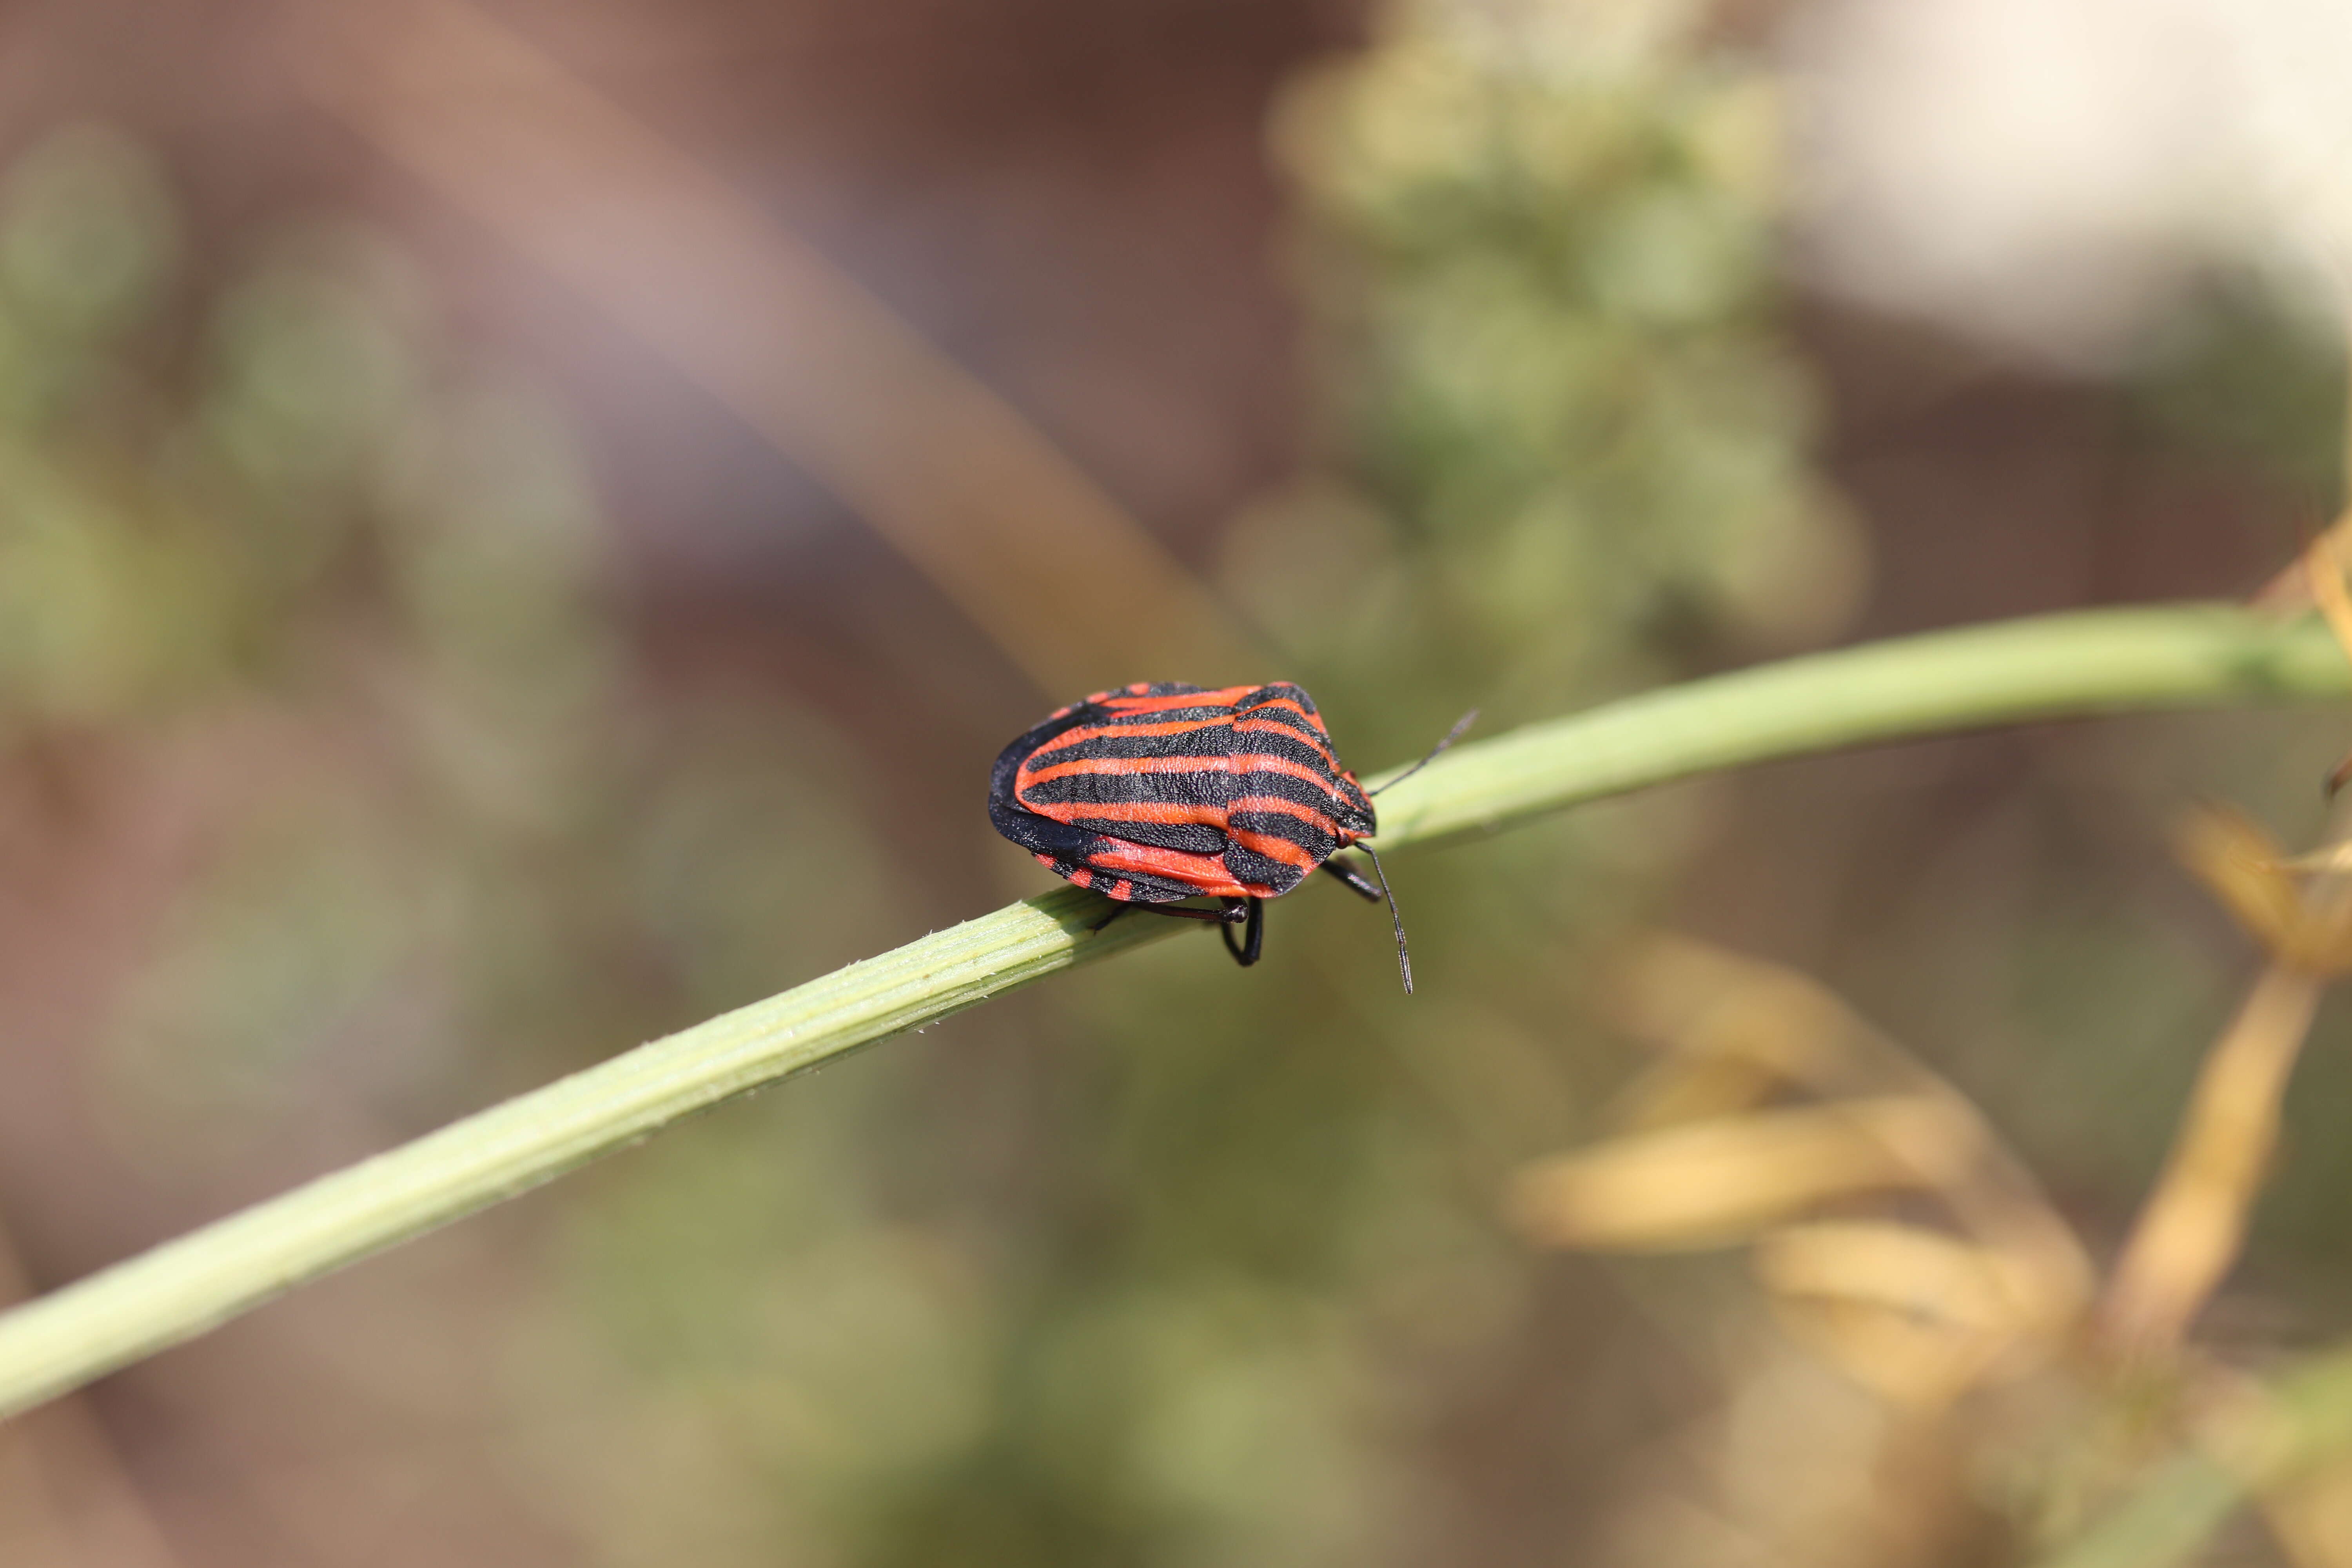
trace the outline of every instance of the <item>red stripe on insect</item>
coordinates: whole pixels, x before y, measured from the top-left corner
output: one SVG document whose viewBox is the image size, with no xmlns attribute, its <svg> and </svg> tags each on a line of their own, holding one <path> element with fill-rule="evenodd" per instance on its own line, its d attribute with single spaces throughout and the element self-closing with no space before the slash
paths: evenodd
<svg viewBox="0 0 2352 1568">
<path fill-rule="evenodd" d="M 1216 804 L 1192 805 L 1171 803 L 1091 802 L 1065 802 L 1059 803 L 1031 804 L 1029 808 L 1054 820 L 1067 822 L 1078 819 L 1129 822 L 1167 826 L 1202 825 L 1223 827 L 1227 807 Z"/>
<path fill-rule="evenodd" d="M 1235 700 L 1255 689 L 1236 687 L 1201 691 L 1139 696 L 1115 700 L 1111 705 L 1129 711 L 1153 711 L 1191 707 L 1233 706 Z"/>
<path fill-rule="evenodd" d="M 1319 714 L 1310 710 L 1297 701 L 1289 699 L 1275 699 L 1253 704 L 1244 711 L 1245 715 L 1255 715 L 1271 709 L 1286 709 L 1299 715 L 1318 731 L 1328 733 Z M 1251 721 L 1245 716 L 1242 721 L 1245 728 Z"/>
<path fill-rule="evenodd" d="M 1328 857 L 1316 854 L 1293 840 L 1276 834 L 1229 826 L 1226 830 L 1234 843 L 1269 858 L 1311 871 Z M 1317 817 L 1288 802 L 1271 797 L 1261 797 L 1231 803 L 1234 814 L 1287 815 L 1345 844 L 1353 838 L 1325 818 Z"/>
<path fill-rule="evenodd" d="M 1108 870 L 1134 872 L 1186 884 L 1207 895 L 1226 897 L 1271 896 L 1270 889 L 1262 885 L 1244 884 L 1236 879 L 1219 858 L 1113 841 L 1092 857 L 1097 865 Z"/>
</svg>

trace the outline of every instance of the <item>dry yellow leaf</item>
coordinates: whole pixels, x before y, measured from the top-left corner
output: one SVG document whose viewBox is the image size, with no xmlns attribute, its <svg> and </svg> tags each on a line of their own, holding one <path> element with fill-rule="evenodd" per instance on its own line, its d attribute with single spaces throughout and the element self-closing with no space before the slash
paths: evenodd
<svg viewBox="0 0 2352 1568">
<path fill-rule="evenodd" d="M 1759 1276 L 1768 1289 L 1785 1296 L 1832 1299 L 1874 1306 L 1977 1331 L 2011 1334 L 2031 1327 L 2032 1289 L 2021 1289 L 2012 1264 L 1988 1248 L 1916 1226 L 1883 1221 L 1821 1221 L 1791 1226 L 1760 1237 L 1754 1260 Z"/>
<path fill-rule="evenodd" d="M 2175 832 L 2175 851 L 2181 863 L 2267 951 L 2283 953 L 2297 945 L 2305 917 L 2299 889 L 2284 869 L 2279 847 L 2262 828 L 2242 815 L 2225 807 L 2209 806 L 2189 815 Z"/>
<path fill-rule="evenodd" d="M 1941 1101 L 1920 1096 L 1895 1096 L 1758 1113 L 1633 1134 L 1529 1166 L 1517 1182 L 1509 1207 L 1516 1222 L 1532 1239 L 1552 1246 L 1602 1249 L 1674 1249 L 1728 1244 L 1832 1199 L 1891 1189 L 1948 1186 L 1963 1179 L 1982 1151 L 1981 1125 Z"/>
</svg>

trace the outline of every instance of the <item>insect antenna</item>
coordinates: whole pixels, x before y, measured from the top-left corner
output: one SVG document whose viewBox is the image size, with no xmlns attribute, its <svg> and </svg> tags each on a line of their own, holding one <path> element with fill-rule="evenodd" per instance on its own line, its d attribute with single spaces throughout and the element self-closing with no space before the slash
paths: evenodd
<svg viewBox="0 0 2352 1568">
<path fill-rule="evenodd" d="M 1408 946 L 1396 904 L 1376 851 L 1369 843 L 1359 841 L 1355 847 L 1360 848 L 1370 857 L 1383 895 L 1391 910 L 1395 934 L 1403 988 L 1407 994 L 1412 994 L 1413 987 Z"/>
<path fill-rule="evenodd" d="M 1464 715 L 1446 734 L 1424 757 L 1396 777 L 1368 792 L 1368 795 L 1376 795 L 1412 776 L 1433 761 L 1465 733 L 1479 716 L 1479 710 L 1474 708 Z"/>
</svg>

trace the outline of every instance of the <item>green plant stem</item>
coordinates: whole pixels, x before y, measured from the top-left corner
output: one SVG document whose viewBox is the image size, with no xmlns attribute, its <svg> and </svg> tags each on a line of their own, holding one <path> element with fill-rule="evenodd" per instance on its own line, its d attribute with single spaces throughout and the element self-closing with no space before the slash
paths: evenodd
<svg viewBox="0 0 2352 1568">
<path fill-rule="evenodd" d="M 2172 1568 L 2187 1561 L 2243 1504 L 2246 1485 L 2214 1458 L 2188 1450 L 2151 1467 L 2143 1484 L 2127 1501 L 2102 1517 L 2092 1530 L 2037 1563 L 2036 1568 Z"/>
<path fill-rule="evenodd" d="M 2216 1442 L 2192 1442 L 2147 1466 L 2128 1492 L 2072 1540 L 2037 1560 L 2035 1568 L 2169 1568 L 2193 1561 L 2214 1534 L 2260 1489 L 2303 1478 L 2352 1448 L 2352 1346 L 2338 1345 L 2272 1375 L 2261 1387 L 2258 1406 L 2236 1410 L 2241 1430 Z"/>
<path fill-rule="evenodd" d="M 304 1282 L 526 1190 L 684 1117 L 1062 970 L 1192 929 L 1193 923 L 1131 918 L 1089 931 L 1105 905 L 1096 896 L 1067 888 L 1000 910 L 643 1047 L 239 1213 L 0 1315 L 0 1417 L 208 1330 Z M 2061 716 L 2344 695 L 2352 673 L 2317 625 L 2284 626 L 2228 606 L 2189 605 L 2061 615 L 1865 646 L 1690 683 L 1463 746 L 1381 802 L 1384 849 L 1511 825 L 1542 813 L 1707 771 L 1906 737 Z"/>
</svg>

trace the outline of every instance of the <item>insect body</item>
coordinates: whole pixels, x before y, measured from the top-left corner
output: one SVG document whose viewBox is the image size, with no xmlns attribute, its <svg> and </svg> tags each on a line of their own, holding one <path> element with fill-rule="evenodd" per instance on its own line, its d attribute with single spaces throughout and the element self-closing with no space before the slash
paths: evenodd
<svg viewBox="0 0 2352 1568">
<path fill-rule="evenodd" d="M 1352 772 L 1341 765 L 1311 697 L 1286 682 L 1208 689 L 1179 682 L 1138 683 L 1097 694 L 1057 711 L 1003 750 L 992 771 L 990 806 L 995 827 L 1061 877 L 1104 894 L 1118 905 L 1103 923 L 1130 909 L 1220 922 L 1227 948 L 1244 966 L 1255 963 L 1262 949 L 1263 900 L 1282 896 L 1320 868 L 1370 900 L 1386 892 L 1333 855 L 1377 831 L 1376 810 Z M 1198 894 L 1220 899 L 1220 910 L 1167 907 Z M 1412 976 L 1399 924 L 1400 958 L 1408 992 Z M 1234 924 L 1245 925 L 1245 937 L 1236 944 Z"/>
</svg>

